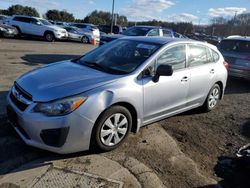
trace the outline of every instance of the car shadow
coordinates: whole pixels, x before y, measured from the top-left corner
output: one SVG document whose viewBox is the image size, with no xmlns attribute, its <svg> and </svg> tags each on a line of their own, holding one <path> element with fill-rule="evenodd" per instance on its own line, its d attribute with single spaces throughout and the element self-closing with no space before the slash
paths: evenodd
<svg viewBox="0 0 250 188">
<path fill-rule="evenodd" d="M 231 77 L 228 77 L 227 86 L 225 90 L 225 95 L 230 94 L 237 94 L 246 93 L 250 93 L 250 81 L 244 79 Z"/>
<path fill-rule="evenodd" d="M 250 139 L 250 118 L 242 127 L 241 134 L 249 139 Z"/>
<path fill-rule="evenodd" d="M 25 144 L 16 132 L 8 120 L 5 108 L 7 103 L 6 101 L 7 91 L 0 91 L 0 109 L 4 109 L 0 115 L 0 177 L 9 173 L 15 169 L 23 165 L 34 161 L 32 168 L 43 165 L 46 163 L 54 160 L 67 159 L 88 155 L 95 154 L 99 153 L 96 151 L 90 151 L 82 152 L 71 154 L 67 154 L 61 155 L 29 146 Z"/>
<path fill-rule="evenodd" d="M 32 66 L 42 64 L 49 64 L 55 62 L 66 60 L 75 59 L 81 56 L 79 55 L 73 55 L 55 54 L 27 54 L 23 56 L 20 58 L 26 62 L 22 62 L 22 64 L 28 65 Z"/>
</svg>

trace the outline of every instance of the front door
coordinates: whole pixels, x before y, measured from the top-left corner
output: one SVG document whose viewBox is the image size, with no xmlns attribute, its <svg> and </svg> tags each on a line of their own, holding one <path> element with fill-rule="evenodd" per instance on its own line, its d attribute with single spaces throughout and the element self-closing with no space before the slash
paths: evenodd
<svg viewBox="0 0 250 188">
<path fill-rule="evenodd" d="M 186 98 L 187 98 L 190 81 L 190 71 L 186 67 L 186 44 L 182 44 L 166 49 L 157 59 L 157 60 L 148 67 L 146 72 L 149 72 L 149 76 L 145 75 L 143 79 L 144 95 L 144 123 L 149 123 L 161 118 L 173 114 L 177 112 L 186 106 Z M 155 71 L 157 67 L 162 64 L 167 64 L 172 65 L 174 71 L 172 76 L 161 76 L 158 82 L 154 83 L 152 80 L 152 75 Z"/>
</svg>

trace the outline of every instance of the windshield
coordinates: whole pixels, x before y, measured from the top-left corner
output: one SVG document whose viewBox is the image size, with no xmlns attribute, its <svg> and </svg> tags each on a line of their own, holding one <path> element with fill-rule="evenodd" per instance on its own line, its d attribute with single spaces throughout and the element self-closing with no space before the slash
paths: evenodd
<svg viewBox="0 0 250 188">
<path fill-rule="evenodd" d="M 131 28 L 130 28 L 122 33 L 123 35 L 130 36 L 143 36 L 147 35 L 147 33 L 151 30 L 150 28 L 140 27 L 133 27 Z"/>
<path fill-rule="evenodd" d="M 250 41 L 236 40 L 225 40 L 221 41 L 219 48 L 225 51 L 243 52 L 250 52 Z"/>
<path fill-rule="evenodd" d="M 81 58 L 78 62 L 83 65 L 89 66 L 111 74 L 127 74 L 132 72 L 147 59 L 161 46 L 159 44 L 149 43 L 138 41 L 128 40 L 124 39 L 122 40 L 116 40 L 100 47 L 92 51 Z"/>
<path fill-rule="evenodd" d="M 50 22 L 44 19 L 39 19 L 40 22 L 44 25 L 52 25 Z"/>
</svg>

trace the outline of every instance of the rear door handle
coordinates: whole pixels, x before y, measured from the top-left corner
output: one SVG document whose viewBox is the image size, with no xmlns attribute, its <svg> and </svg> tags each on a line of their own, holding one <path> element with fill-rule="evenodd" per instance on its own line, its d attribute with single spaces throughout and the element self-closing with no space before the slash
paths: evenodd
<svg viewBox="0 0 250 188">
<path fill-rule="evenodd" d="M 181 82 L 187 82 L 189 80 L 187 76 L 184 76 L 181 80 Z"/>
<path fill-rule="evenodd" d="M 212 68 L 210 71 L 211 74 L 214 74 L 215 72 L 214 68 L 213 70 Z"/>
</svg>

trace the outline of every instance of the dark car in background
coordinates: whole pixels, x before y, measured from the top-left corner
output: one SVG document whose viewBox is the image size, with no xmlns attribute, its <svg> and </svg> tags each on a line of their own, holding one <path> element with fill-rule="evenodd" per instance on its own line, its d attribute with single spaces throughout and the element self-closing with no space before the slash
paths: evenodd
<svg viewBox="0 0 250 188">
<path fill-rule="evenodd" d="M 4 24 L 0 24 L 0 36 L 9 37 L 13 37 L 17 35 L 18 33 L 18 32 L 15 27 L 13 27 L 9 25 Z"/>
<path fill-rule="evenodd" d="M 111 33 L 111 28 L 111 26 L 109 25 L 99 25 L 98 27 L 100 31 L 101 32 L 107 34 Z M 113 27 L 113 32 L 112 33 L 115 34 L 121 34 L 123 32 L 123 28 L 121 26 L 115 25 Z"/>
<path fill-rule="evenodd" d="M 174 37 L 174 33 L 173 31 L 169 29 L 165 29 L 159 26 L 134 26 L 129 28 L 121 34 L 120 34 L 102 35 L 100 41 L 100 45 L 104 44 L 117 39 L 120 38 L 127 36 L 138 36 L 163 37 L 167 37 L 176 38 Z"/>
<path fill-rule="evenodd" d="M 236 37 L 231 37 L 224 39 L 218 44 L 218 48 L 222 54 L 229 65 L 229 75 L 231 76 L 243 78 L 250 80 L 250 37 L 234 36 Z"/>
</svg>

